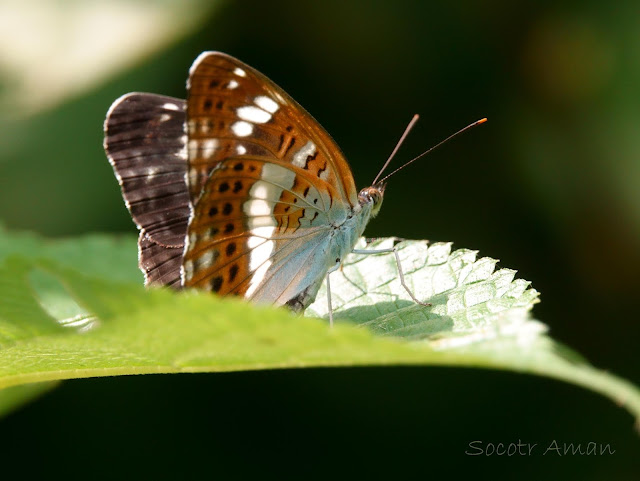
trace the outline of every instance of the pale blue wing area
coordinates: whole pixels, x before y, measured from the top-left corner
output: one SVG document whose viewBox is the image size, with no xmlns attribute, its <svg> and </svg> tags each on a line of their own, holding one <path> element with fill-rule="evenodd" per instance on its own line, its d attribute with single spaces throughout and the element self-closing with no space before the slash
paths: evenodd
<svg viewBox="0 0 640 481">
<path fill-rule="evenodd" d="M 273 303 L 277 305 L 288 304 L 296 309 L 306 308 L 314 299 L 329 269 L 340 263 L 353 248 L 366 224 L 366 216 L 353 216 L 341 226 L 324 226 L 319 228 L 301 229 L 292 237 L 284 238 L 265 238 L 261 246 L 271 249 L 269 257 L 264 256 L 264 261 L 252 270 L 252 282 L 256 283 L 254 288 L 249 288 L 244 296 L 255 301 Z"/>
<path fill-rule="evenodd" d="M 330 228 L 325 228 L 309 235 L 301 235 L 297 238 L 276 240 L 276 250 L 262 266 L 268 265 L 263 276 L 254 276 L 253 281 L 258 282 L 257 287 L 249 292 L 247 298 L 259 302 L 264 302 L 282 305 L 304 293 L 304 307 L 313 300 L 329 268 L 335 265 L 335 259 L 331 247 Z"/>
</svg>

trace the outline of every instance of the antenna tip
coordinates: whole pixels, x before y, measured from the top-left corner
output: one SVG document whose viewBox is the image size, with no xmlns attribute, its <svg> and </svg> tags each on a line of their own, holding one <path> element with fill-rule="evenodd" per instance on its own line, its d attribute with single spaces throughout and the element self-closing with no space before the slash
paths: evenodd
<svg viewBox="0 0 640 481">
<path fill-rule="evenodd" d="M 487 121 L 487 118 L 483 118 L 479 120 L 475 123 L 477 124 L 481 124 Z"/>
</svg>

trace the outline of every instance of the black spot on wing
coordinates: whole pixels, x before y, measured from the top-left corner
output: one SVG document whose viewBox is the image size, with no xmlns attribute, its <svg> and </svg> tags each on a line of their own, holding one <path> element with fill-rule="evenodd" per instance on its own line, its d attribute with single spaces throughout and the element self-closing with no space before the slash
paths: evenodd
<svg viewBox="0 0 640 481">
<path fill-rule="evenodd" d="M 215 276 L 211 281 L 211 290 L 214 292 L 219 292 L 223 284 L 223 280 L 222 276 Z"/>
<path fill-rule="evenodd" d="M 230 283 L 234 281 L 237 275 L 239 270 L 239 266 L 236 264 L 234 264 L 230 267 L 229 272 L 229 281 Z"/>
</svg>

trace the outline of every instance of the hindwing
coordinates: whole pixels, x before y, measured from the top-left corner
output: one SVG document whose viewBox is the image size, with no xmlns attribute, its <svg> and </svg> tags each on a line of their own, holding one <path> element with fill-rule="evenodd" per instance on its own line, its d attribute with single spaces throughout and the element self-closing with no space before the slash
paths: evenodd
<svg viewBox="0 0 640 481">
<path fill-rule="evenodd" d="M 312 263 L 300 258 L 300 263 L 290 264 L 292 256 L 301 255 L 327 240 L 332 221 L 344 220 L 348 212 L 347 208 L 332 204 L 332 199 L 337 193 L 332 186 L 296 166 L 270 158 L 245 156 L 227 159 L 219 163 L 212 172 L 193 211 L 184 258 L 184 285 L 198 287 L 216 292 L 222 295 L 231 294 L 283 304 L 300 292 L 303 286 L 326 269 L 326 260 Z M 290 269 L 305 271 L 307 275 L 299 276 L 291 274 Z"/>
<path fill-rule="evenodd" d="M 160 95 L 141 93 L 130 93 L 116 100 L 111 107 L 106 118 L 104 148 L 120 184 L 125 203 L 141 233 L 139 239 L 139 264 L 148 284 L 170 285 L 177 288 L 180 284 L 180 267 L 190 210 L 189 196 L 185 178 L 187 170 L 185 124 L 186 118 L 185 101 Z"/>
</svg>

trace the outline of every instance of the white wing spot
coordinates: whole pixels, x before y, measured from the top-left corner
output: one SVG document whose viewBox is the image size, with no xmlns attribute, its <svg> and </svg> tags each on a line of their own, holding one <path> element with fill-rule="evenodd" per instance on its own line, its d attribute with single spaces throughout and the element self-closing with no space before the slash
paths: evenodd
<svg viewBox="0 0 640 481">
<path fill-rule="evenodd" d="M 243 155 L 246 154 L 247 150 L 246 149 L 243 145 L 238 145 L 236 148 L 237 152 L 239 155 Z"/>
<path fill-rule="evenodd" d="M 245 121 L 238 121 L 231 125 L 231 128 L 234 134 L 240 137 L 245 137 L 251 135 L 253 131 L 253 126 L 249 123 Z"/>
<path fill-rule="evenodd" d="M 253 199 L 245 202 L 243 207 L 244 211 L 247 215 L 254 216 L 266 216 L 272 214 L 272 209 L 270 205 L 265 200 L 259 199 Z"/>
<path fill-rule="evenodd" d="M 183 266 L 185 279 L 190 280 L 193 276 L 193 262 L 190 260 L 186 260 Z"/>
<path fill-rule="evenodd" d="M 207 250 L 200 256 L 198 260 L 198 264 L 200 269 L 206 269 L 210 267 L 212 263 L 213 259 L 213 251 L 211 250 Z"/>
<path fill-rule="evenodd" d="M 274 228 L 278 224 L 273 216 L 269 215 L 270 216 L 249 217 L 246 221 L 248 228 L 251 232 L 255 232 L 260 229 L 269 228 Z"/>
<path fill-rule="evenodd" d="M 293 157 L 293 164 L 299 167 L 304 167 L 308 156 L 312 156 L 315 154 L 316 150 L 315 144 L 311 141 L 308 141 Z"/>
<path fill-rule="evenodd" d="M 249 286 L 244 297 L 250 297 L 256 290 L 262 282 L 272 262 L 270 258 L 275 248 L 275 242 L 269 240 L 273 234 L 275 227 L 259 227 L 250 231 L 256 235 L 248 238 L 248 246 L 251 250 L 249 266 L 249 270 L 253 272 Z"/>
<path fill-rule="evenodd" d="M 253 106 L 244 106 L 237 109 L 238 117 L 244 120 L 260 124 L 268 122 L 271 118 L 271 114 L 257 107 Z"/>
<path fill-rule="evenodd" d="M 279 108 L 279 105 L 275 101 L 268 97 L 264 96 L 257 96 L 254 100 L 255 104 L 262 109 L 272 114 L 276 112 Z"/>
<path fill-rule="evenodd" d="M 266 240 L 270 239 L 272 237 L 275 230 L 275 226 L 262 226 L 251 230 L 251 233 L 255 235 L 249 238 L 248 243 L 249 248 L 255 247 L 259 245 Z"/>
<path fill-rule="evenodd" d="M 177 154 L 178 157 L 184 160 L 188 160 L 188 155 L 186 147 L 187 141 L 187 136 L 185 135 L 181 137 L 181 141 L 183 144 L 183 146 Z"/>
<path fill-rule="evenodd" d="M 177 105 L 173 103 L 166 103 L 161 107 L 167 110 L 171 110 L 178 111 L 179 109 L 178 105 Z"/>
<path fill-rule="evenodd" d="M 268 199 L 269 188 L 274 187 L 262 181 L 257 181 L 252 187 L 250 191 L 250 195 L 255 198 L 260 199 Z"/>
<path fill-rule="evenodd" d="M 200 141 L 196 139 L 190 139 L 188 143 L 188 150 L 190 155 L 189 156 L 190 158 L 194 158 L 201 157 L 202 153 L 202 145 Z"/>
<path fill-rule="evenodd" d="M 259 180 L 251 187 L 250 192 L 250 197 L 257 199 L 270 200 L 274 201 L 278 201 L 280 197 L 282 192 L 282 188 L 264 181 Z"/>
<path fill-rule="evenodd" d="M 256 290 L 264 278 L 273 261 L 267 260 L 255 271 L 251 279 L 250 284 L 245 294 L 245 298 L 249 298 Z M 254 253 L 251 253 L 251 263 L 253 263 Z M 273 244 L 271 241 L 269 244 Z M 271 252 L 268 254 L 271 255 Z"/>
<path fill-rule="evenodd" d="M 233 80 L 230 80 L 227 86 L 228 89 L 234 89 L 238 87 L 239 85 L 239 83 L 235 80 L 231 79 Z"/>
<path fill-rule="evenodd" d="M 294 183 L 295 173 L 291 170 L 278 165 L 266 163 L 262 169 L 261 176 L 262 180 L 257 181 L 251 188 L 249 195 L 252 198 L 244 203 L 243 210 L 249 216 L 248 227 L 252 235 L 248 240 L 248 246 L 251 251 L 250 255 L 249 268 L 253 273 L 250 283 L 245 294 L 245 298 L 250 298 L 261 285 L 272 263 L 270 259 L 275 249 L 275 242 L 270 240 L 274 234 L 277 223 L 273 215 L 273 205 L 269 202 L 278 201 L 283 189 L 290 189 Z"/>
<path fill-rule="evenodd" d="M 250 270 L 254 270 L 259 268 L 264 262 L 268 260 L 272 253 L 274 244 L 276 244 L 273 241 L 265 240 L 261 238 L 255 237 L 255 239 L 259 239 L 261 243 L 251 251 L 250 260 Z"/>
<path fill-rule="evenodd" d="M 238 67 L 234 69 L 233 73 L 241 77 L 245 77 L 246 76 L 246 72 L 242 69 Z"/>
<path fill-rule="evenodd" d="M 159 119 L 160 122 L 165 122 L 171 119 L 171 115 L 165 113 L 161 115 Z"/>
<path fill-rule="evenodd" d="M 218 140 L 216 139 L 207 139 L 203 141 L 203 146 L 202 157 L 205 158 L 210 158 L 214 153 L 218 146 Z"/>
<path fill-rule="evenodd" d="M 190 186 L 195 186 L 198 180 L 198 174 L 197 170 L 193 169 L 190 169 L 188 173 L 187 184 Z"/>
</svg>

